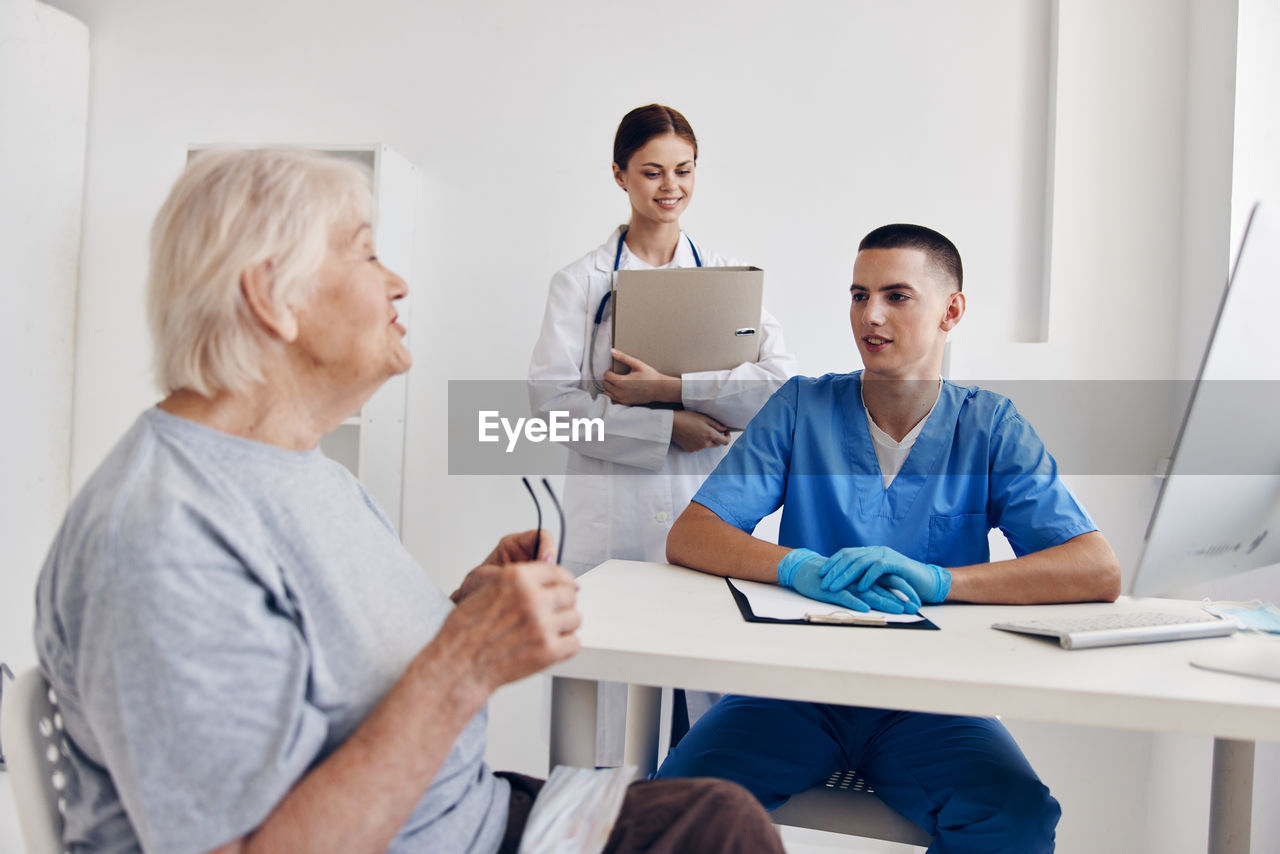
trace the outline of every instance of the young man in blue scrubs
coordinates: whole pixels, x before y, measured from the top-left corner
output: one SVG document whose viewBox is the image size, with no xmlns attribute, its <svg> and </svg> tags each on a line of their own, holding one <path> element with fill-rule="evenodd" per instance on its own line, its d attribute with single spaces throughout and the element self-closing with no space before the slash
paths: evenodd
<svg viewBox="0 0 1280 854">
<path fill-rule="evenodd" d="M 856 610 L 914 611 L 922 603 L 954 602 L 1021 603 L 1115 600 L 1121 572 L 1111 547 L 1057 475 L 1057 467 L 1038 436 L 1005 397 L 941 379 L 944 344 L 965 313 L 960 256 L 948 238 L 922 226 L 890 224 L 864 237 L 854 265 L 850 322 L 865 369 L 861 372 L 792 379 L 770 399 L 698 492 L 669 535 L 666 554 L 671 562 L 722 575 L 783 584 L 811 597 Z M 836 772 L 856 767 L 885 801 L 936 837 L 930 851 L 1025 854 L 1051 850 L 1060 809 L 1001 723 L 988 719 L 727 696 L 702 717 L 662 764 L 657 776 L 718 776 L 741 782 L 769 809 Z M 783 505 L 778 546 L 750 536 L 758 521 Z M 988 531 L 1001 528 L 1018 557 L 990 563 Z"/>
</svg>

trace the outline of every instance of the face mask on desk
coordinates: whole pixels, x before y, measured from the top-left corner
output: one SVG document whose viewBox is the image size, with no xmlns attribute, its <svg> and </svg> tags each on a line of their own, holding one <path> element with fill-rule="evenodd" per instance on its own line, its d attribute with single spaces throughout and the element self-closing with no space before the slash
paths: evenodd
<svg viewBox="0 0 1280 854">
<path fill-rule="evenodd" d="M 1213 602 L 1206 599 L 1203 606 L 1206 611 L 1229 620 L 1242 629 L 1276 634 L 1280 634 L 1280 608 L 1269 601 L 1254 600 L 1247 602 Z"/>
</svg>

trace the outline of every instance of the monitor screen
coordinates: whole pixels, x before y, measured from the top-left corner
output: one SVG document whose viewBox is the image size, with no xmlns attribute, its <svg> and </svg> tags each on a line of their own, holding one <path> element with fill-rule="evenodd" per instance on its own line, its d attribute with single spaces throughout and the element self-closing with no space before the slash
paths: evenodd
<svg viewBox="0 0 1280 854">
<path fill-rule="evenodd" d="M 1145 544 L 1132 586 L 1133 595 L 1165 595 L 1191 585 L 1280 562 L 1280 210 L 1260 203 L 1253 209 L 1231 277 L 1223 293 L 1215 323 L 1180 428 L 1168 474 L 1164 478 L 1146 534 Z"/>
</svg>

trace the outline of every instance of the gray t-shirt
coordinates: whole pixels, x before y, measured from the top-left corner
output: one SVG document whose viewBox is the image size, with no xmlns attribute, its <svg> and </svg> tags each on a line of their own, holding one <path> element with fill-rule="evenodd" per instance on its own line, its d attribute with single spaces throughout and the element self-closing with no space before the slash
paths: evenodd
<svg viewBox="0 0 1280 854">
<path fill-rule="evenodd" d="M 347 471 L 318 452 L 294 452 L 231 436 L 154 409 L 141 416 L 73 501 L 38 581 L 35 639 L 42 666 L 56 690 L 71 743 L 72 775 L 66 791 L 66 838 L 72 851 L 195 853 L 215 848 L 256 828 L 300 778 L 344 742 L 436 633 L 452 606 L 402 546 L 369 495 Z M 471 720 L 391 847 L 392 852 L 491 852 L 497 849 L 506 821 L 509 787 L 483 764 L 486 712 Z"/>
</svg>

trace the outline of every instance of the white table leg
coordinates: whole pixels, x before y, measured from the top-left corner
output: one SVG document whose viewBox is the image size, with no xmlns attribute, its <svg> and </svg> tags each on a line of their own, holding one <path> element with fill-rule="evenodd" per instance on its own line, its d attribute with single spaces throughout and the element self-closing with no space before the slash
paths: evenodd
<svg viewBox="0 0 1280 854">
<path fill-rule="evenodd" d="M 1214 742 L 1208 853 L 1213 854 L 1249 854 L 1250 848 L 1252 792 L 1254 761 L 1254 742 L 1217 738 Z"/>
<path fill-rule="evenodd" d="M 625 764 L 636 766 L 642 779 L 653 773 L 657 767 L 657 760 L 661 710 L 662 688 L 630 684 L 628 691 L 624 760 Z"/>
<path fill-rule="evenodd" d="M 550 770 L 559 765 L 586 768 L 595 768 L 595 747 L 597 696 L 597 681 L 560 677 L 552 677 L 550 751 Z"/>
</svg>

